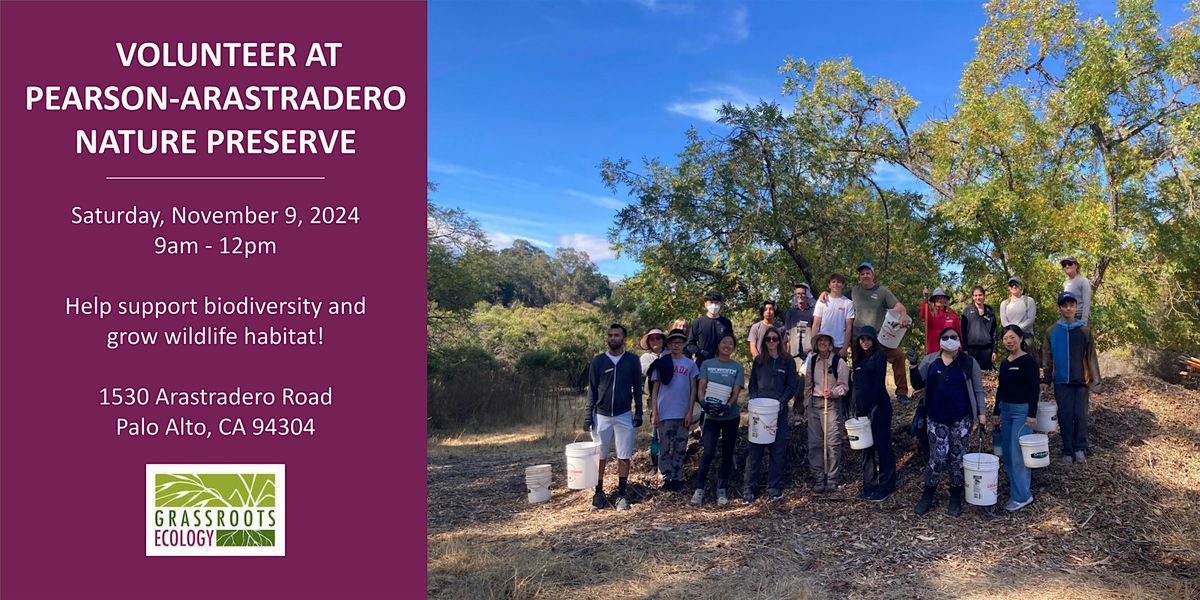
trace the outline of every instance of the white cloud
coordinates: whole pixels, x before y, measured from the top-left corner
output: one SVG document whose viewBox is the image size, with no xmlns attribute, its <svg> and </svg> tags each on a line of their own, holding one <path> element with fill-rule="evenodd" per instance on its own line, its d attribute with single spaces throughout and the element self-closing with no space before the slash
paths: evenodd
<svg viewBox="0 0 1200 600">
<path fill-rule="evenodd" d="M 566 194 L 576 198 L 583 199 L 603 208 L 618 210 L 626 207 L 626 203 L 611 197 L 591 194 L 570 189 L 567 189 Z"/>
<path fill-rule="evenodd" d="M 736 106 L 745 106 L 753 103 L 757 100 L 749 93 L 735 86 L 726 84 L 720 84 L 697 88 L 694 93 L 707 95 L 707 98 L 690 101 L 681 101 L 670 104 L 666 108 L 669 112 L 711 122 L 718 122 L 720 107 L 726 103 L 730 103 Z"/>
<path fill-rule="evenodd" d="M 749 37 L 748 11 L 745 6 L 736 6 L 731 14 L 728 26 L 728 35 L 735 41 L 742 41 Z"/>
<path fill-rule="evenodd" d="M 690 5 L 678 2 L 665 2 L 658 0 L 637 0 L 640 5 L 654 13 L 664 13 L 674 15 L 686 15 L 693 13 L 694 7 Z"/>
<path fill-rule="evenodd" d="M 485 235 L 495 249 L 500 249 L 510 247 L 516 240 L 521 239 L 525 240 L 537 246 L 547 249 L 553 249 L 554 245 L 544 241 L 525 236 L 515 235 L 497 231 L 485 231 Z"/>
<path fill-rule="evenodd" d="M 576 233 L 559 236 L 558 247 L 569 247 L 587 253 L 593 262 L 597 262 L 616 258 L 616 253 L 612 248 L 607 240 L 581 233 Z"/>
<path fill-rule="evenodd" d="M 464 175 L 488 179 L 499 179 L 498 176 L 459 165 L 438 161 L 432 158 L 427 160 L 427 171 L 439 173 L 447 175 Z"/>
</svg>

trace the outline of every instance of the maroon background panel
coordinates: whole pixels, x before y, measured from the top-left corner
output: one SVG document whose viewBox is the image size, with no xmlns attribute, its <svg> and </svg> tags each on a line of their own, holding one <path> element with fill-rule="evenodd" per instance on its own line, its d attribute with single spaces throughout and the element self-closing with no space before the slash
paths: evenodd
<svg viewBox="0 0 1200 600">
<path fill-rule="evenodd" d="M 0 132 L 0 289 L 3 372 L 0 393 L 2 583 L 3 598 L 395 598 L 425 594 L 425 334 L 423 309 L 426 116 L 426 7 L 416 2 L 305 2 L 283 3 L 3 2 L 0 65 L 3 128 Z M 286 557 L 145 557 L 145 467 L 146 463 L 284 463 L 286 467 Z M 402 85 L 408 105 L 399 112 L 51 112 L 25 109 L 26 85 L 167 85 L 177 96 L 186 85 Z M 357 155 L 301 156 L 95 156 L 75 154 L 75 129 L 356 129 Z M 367 315 L 359 317 L 167 317 L 157 321 L 65 315 L 65 298 L 100 296 L 112 300 L 204 297 L 366 299 Z M 342 41 L 337 68 L 123 68 L 116 52 L 116 42 L 286 41 L 295 43 L 300 61 L 313 41 Z M 358 206 L 362 221 L 356 225 L 302 227 L 233 225 L 144 227 L 71 225 L 70 207 L 117 209 L 134 207 L 169 211 L 174 206 L 210 209 Z M 306 408 L 116 408 L 100 406 L 99 389 L 108 386 L 227 389 L 334 388 L 334 406 Z M 170 330 L 190 325 L 324 327 L 324 344 L 316 347 L 141 347 L 106 350 L 105 331 L 125 329 Z M 213 429 L 219 417 L 314 416 L 317 434 L 310 437 L 131 437 L 114 435 L 116 417 L 201 418 Z M 217 242 L 223 235 L 276 241 L 278 254 L 244 259 L 207 252 L 198 256 L 155 256 L 154 237 Z M 325 181 L 106 181 L 106 175 L 215 176 L 327 176 Z"/>
</svg>

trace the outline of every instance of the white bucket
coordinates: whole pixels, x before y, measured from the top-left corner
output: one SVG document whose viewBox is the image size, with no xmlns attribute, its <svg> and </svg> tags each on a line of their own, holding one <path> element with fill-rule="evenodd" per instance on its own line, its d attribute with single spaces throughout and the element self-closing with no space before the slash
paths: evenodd
<svg viewBox="0 0 1200 600">
<path fill-rule="evenodd" d="M 1021 448 L 1023 461 L 1026 467 L 1031 468 L 1038 468 L 1050 466 L 1049 450 L 1049 439 L 1047 435 L 1043 434 L 1031 434 L 1019 436 L 1019 444 Z"/>
<path fill-rule="evenodd" d="M 552 497 L 549 489 L 552 479 L 552 468 L 550 464 L 542 464 L 527 467 L 525 471 L 528 491 L 528 500 L 530 504 L 548 501 Z"/>
<path fill-rule="evenodd" d="M 600 442 L 579 442 L 566 445 L 565 451 L 566 457 L 567 481 L 569 489 L 587 489 L 593 487 L 597 484 L 599 476 Z"/>
<path fill-rule="evenodd" d="M 1058 426 L 1057 415 L 1057 404 L 1053 402 L 1038 402 L 1037 417 L 1034 431 L 1042 433 L 1049 433 L 1057 430 Z"/>
<path fill-rule="evenodd" d="M 963 456 L 963 465 L 965 481 L 965 499 L 970 504 L 980 506 L 991 506 L 997 503 L 998 475 L 1000 467 L 1000 458 L 992 454 L 982 453 L 970 453 Z"/>
<path fill-rule="evenodd" d="M 869 418 L 865 417 L 857 417 L 845 420 L 845 426 L 850 444 L 851 448 L 855 450 L 861 450 L 869 448 L 873 446 L 873 437 Z"/>
<path fill-rule="evenodd" d="M 749 409 L 748 442 L 759 444 L 770 444 L 775 441 L 780 407 L 779 401 L 769 398 L 754 398 L 749 400 Z"/>
<path fill-rule="evenodd" d="M 706 388 L 705 398 L 713 398 L 724 401 L 728 401 L 732 393 L 732 388 L 726 385 L 713 382 L 708 382 Z"/>
<path fill-rule="evenodd" d="M 908 331 L 908 327 L 901 327 L 900 324 L 902 316 L 898 311 L 891 309 L 886 314 L 877 338 L 880 344 L 885 347 L 891 349 L 897 348 Z"/>
</svg>

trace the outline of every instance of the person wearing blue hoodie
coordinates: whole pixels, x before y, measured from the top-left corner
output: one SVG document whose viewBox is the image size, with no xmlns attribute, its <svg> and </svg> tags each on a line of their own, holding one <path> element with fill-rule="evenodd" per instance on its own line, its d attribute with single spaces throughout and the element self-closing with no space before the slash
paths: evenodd
<svg viewBox="0 0 1200 600">
<path fill-rule="evenodd" d="M 1054 397 L 1058 407 L 1058 419 L 1062 430 L 1063 460 L 1066 464 L 1080 464 L 1086 461 L 1088 422 L 1089 389 L 1100 381 L 1100 375 L 1096 345 L 1090 328 L 1076 317 L 1078 300 L 1073 292 L 1065 291 L 1059 294 L 1057 302 L 1061 318 L 1048 330 L 1043 348 L 1042 368 L 1043 372 L 1041 390 L 1044 394 L 1053 383 Z"/>
</svg>

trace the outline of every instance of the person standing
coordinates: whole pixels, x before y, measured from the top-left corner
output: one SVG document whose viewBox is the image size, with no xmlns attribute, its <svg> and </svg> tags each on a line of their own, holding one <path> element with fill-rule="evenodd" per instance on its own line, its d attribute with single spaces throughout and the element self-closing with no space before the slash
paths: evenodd
<svg viewBox="0 0 1200 600">
<path fill-rule="evenodd" d="M 699 363 L 717 356 L 717 344 L 720 338 L 727 332 L 734 332 L 731 321 L 727 318 L 720 316 L 723 296 L 716 292 L 708 292 L 704 298 L 705 314 L 697 318 L 691 325 L 690 332 L 685 349 L 685 353 Z"/>
<path fill-rule="evenodd" d="M 948 308 L 950 298 L 942 288 L 936 288 L 930 296 L 929 288 L 924 288 L 924 294 L 929 296 L 928 302 L 923 299 L 920 306 L 920 317 L 926 325 L 926 352 L 930 354 L 938 352 L 940 333 L 947 328 L 952 328 L 958 331 L 962 330 L 958 314 Z M 928 304 L 932 303 L 932 307 Z"/>
<path fill-rule="evenodd" d="M 880 503 L 894 492 L 896 484 L 895 458 L 891 443 L 892 405 L 885 386 L 887 365 L 886 354 L 878 343 L 876 330 L 870 326 L 864 326 L 859 331 L 854 348 L 853 373 L 853 392 L 856 416 L 870 418 L 873 441 L 873 446 L 864 450 L 862 498 Z"/>
<path fill-rule="evenodd" d="M 1057 304 L 1061 318 L 1047 332 L 1043 347 L 1042 366 L 1044 370 L 1041 389 L 1044 394 L 1053 383 L 1054 398 L 1058 406 L 1058 416 L 1061 429 L 1063 460 L 1066 464 L 1086 462 L 1089 398 L 1090 388 L 1100 381 L 1100 375 L 1096 345 L 1091 329 L 1075 317 L 1078 301 L 1072 292 L 1064 291 L 1059 294 Z"/>
<path fill-rule="evenodd" d="M 1001 430 L 1005 472 L 1009 482 L 1009 500 L 1004 509 L 1015 512 L 1034 501 L 1031 491 L 1031 469 L 1024 464 L 1019 443 L 1020 436 L 1032 433 L 1036 421 L 1039 393 L 1039 365 L 1026 351 L 1023 332 L 1018 325 L 1007 325 L 1001 340 L 1009 354 L 1000 364 L 995 407 L 993 413 L 993 424 Z"/>
<path fill-rule="evenodd" d="M 846 279 L 841 274 L 835 273 L 830 276 L 828 283 L 829 288 L 828 293 L 822 295 L 823 300 L 818 302 L 814 310 L 814 319 L 813 328 L 819 333 L 829 336 L 834 346 L 834 352 L 840 355 L 844 360 L 848 355 L 848 343 L 851 338 L 853 324 L 856 315 L 853 302 L 843 295 Z"/>
<path fill-rule="evenodd" d="M 687 337 L 682 330 L 673 330 L 665 337 L 673 368 L 670 382 L 664 383 L 657 370 L 652 370 L 651 377 L 653 382 L 652 409 L 652 425 L 659 429 L 660 447 L 659 465 L 663 478 L 663 489 L 669 491 L 680 491 L 683 487 L 683 465 L 692 418 L 691 405 L 696 392 L 699 370 L 695 363 L 683 353 Z"/>
<path fill-rule="evenodd" d="M 982 286 L 975 286 L 972 290 L 972 304 L 965 308 L 961 317 L 962 331 L 966 346 L 966 352 L 976 360 L 982 370 L 992 370 L 994 361 L 996 360 L 997 320 L 993 309 L 985 303 L 986 292 Z"/>
<path fill-rule="evenodd" d="M 1002 328 L 1011 325 L 1017 325 L 1023 333 L 1028 353 L 1034 348 L 1034 327 L 1036 319 L 1036 304 L 1033 299 L 1023 293 L 1023 282 L 1019 276 L 1013 276 L 1008 279 L 1007 284 L 1009 295 L 1000 305 L 1000 323 Z"/>
<path fill-rule="evenodd" d="M 707 360 L 700 367 L 698 396 L 705 411 L 701 435 L 703 452 L 695 480 L 692 504 L 698 506 L 703 505 L 705 485 L 709 468 L 717 450 L 718 437 L 721 443 L 721 455 L 716 492 L 718 506 L 726 506 L 728 502 L 727 484 L 732 471 L 733 461 L 740 418 L 738 399 L 744 386 L 744 368 L 738 361 L 731 359 L 737 343 L 732 332 L 724 334 L 718 343 L 718 357 Z M 715 389 L 718 385 L 729 391 L 718 393 Z"/>
<path fill-rule="evenodd" d="M 813 302 L 810 287 L 807 283 L 800 283 L 795 286 L 792 307 L 788 311 L 785 318 L 785 347 L 787 351 L 793 358 L 797 371 L 802 372 L 803 362 L 811 348 L 811 335 L 814 317 Z M 798 381 L 792 409 L 799 415 L 803 412 L 804 401 L 803 394 L 803 375 L 801 374 Z"/>
<path fill-rule="evenodd" d="M 665 348 L 665 334 L 660 328 L 652 328 L 643 335 L 639 344 L 642 349 L 648 351 L 641 354 L 640 361 L 643 379 L 645 383 L 644 393 L 647 398 L 651 397 L 650 390 L 652 383 L 649 378 L 649 371 L 656 360 L 670 353 Z M 658 464 L 659 441 L 657 428 L 652 428 L 652 437 L 650 443 L 650 449 L 651 473 L 657 472 Z"/>
<path fill-rule="evenodd" d="M 766 300 L 761 305 L 759 311 L 760 317 L 760 321 L 756 322 L 751 326 L 748 337 L 748 342 L 752 358 L 757 357 L 760 350 L 762 339 L 766 332 L 770 330 L 778 331 L 782 337 L 785 331 L 785 327 L 775 321 L 776 309 L 776 302 L 773 300 Z"/>
<path fill-rule="evenodd" d="M 900 313 L 900 327 L 910 327 L 912 320 L 907 314 L 907 309 L 886 286 L 876 283 L 873 265 L 869 262 L 862 262 L 857 268 L 860 284 L 851 288 L 846 294 L 853 302 L 854 310 L 854 339 L 858 339 L 862 334 L 862 330 L 869 326 L 877 332 L 882 331 L 884 320 L 889 309 Z M 899 348 L 881 348 L 885 353 L 893 375 L 897 400 L 904 405 L 909 404 L 908 373 L 904 352 Z"/>
<path fill-rule="evenodd" d="M 915 508 L 916 515 L 924 515 L 935 505 L 935 491 L 943 477 L 949 477 L 949 498 L 947 514 L 956 517 L 960 515 L 964 498 L 964 474 L 962 460 L 970 433 L 975 422 L 986 424 L 986 417 L 981 372 L 976 361 L 961 351 L 961 334 L 956 327 L 946 327 L 939 333 L 939 352 L 929 353 L 918 366 L 919 381 L 914 383 L 926 388 L 926 430 L 929 448 L 929 456 L 925 471 L 925 485 L 923 494 Z"/>
<path fill-rule="evenodd" d="M 849 391 L 849 371 L 845 360 L 835 352 L 832 335 L 817 332 L 813 342 L 814 352 L 810 353 L 805 365 L 806 376 L 804 393 L 807 416 L 807 451 L 810 469 L 814 480 L 814 491 L 818 493 L 837 491 L 842 447 L 843 420 L 839 409 L 840 399 Z"/>
<path fill-rule="evenodd" d="M 810 289 L 808 283 L 800 283 L 795 286 L 792 306 L 785 315 L 784 327 L 785 331 L 785 348 L 797 361 L 801 361 L 807 353 L 805 349 L 811 342 L 810 330 L 813 324 L 814 312 Z"/>
<path fill-rule="evenodd" d="M 1090 318 L 1090 312 L 1092 297 L 1092 286 L 1089 280 L 1080 274 L 1081 265 L 1075 257 L 1071 256 L 1060 259 L 1060 265 L 1067 278 L 1064 282 L 1063 291 L 1071 293 L 1077 300 L 1076 320 L 1084 325 L 1088 325 Z"/>
<path fill-rule="evenodd" d="M 794 396 L 797 383 L 797 373 L 793 359 L 783 349 L 783 334 L 776 330 L 769 330 L 763 338 L 760 350 L 752 365 L 749 386 L 749 398 L 771 398 L 779 402 L 775 440 L 770 444 L 760 444 L 750 443 L 746 464 L 742 499 L 747 503 L 753 502 L 755 487 L 758 481 L 764 452 L 769 450 L 769 462 L 767 482 L 771 503 L 782 499 L 782 479 L 786 464 L 789 427 L 788 401 Z"/>
<path fill-rule="evenodd" d="M 618 511 L 629 510 L 629 504 L 626 496 L 627 484 L 636 431 L 642 425 L 643 411 L 641 370 L 639 360 L 625 350 L 627 331 L 621 324 L 613 323 L 608 330 L 607 339 L 608 351 L 594 357 L 589 370 L 589 401 L 585 409 L 584 430 L 595 433 L 601 444 L 601 459 L 599 465 L 599 475 L 592 503 L 593 510 L 608 506 L 603 487 L 603 478 L 607 457 L 614 444 L 618 460 L 619 485 L 615 505 Z"/>
</svg>

